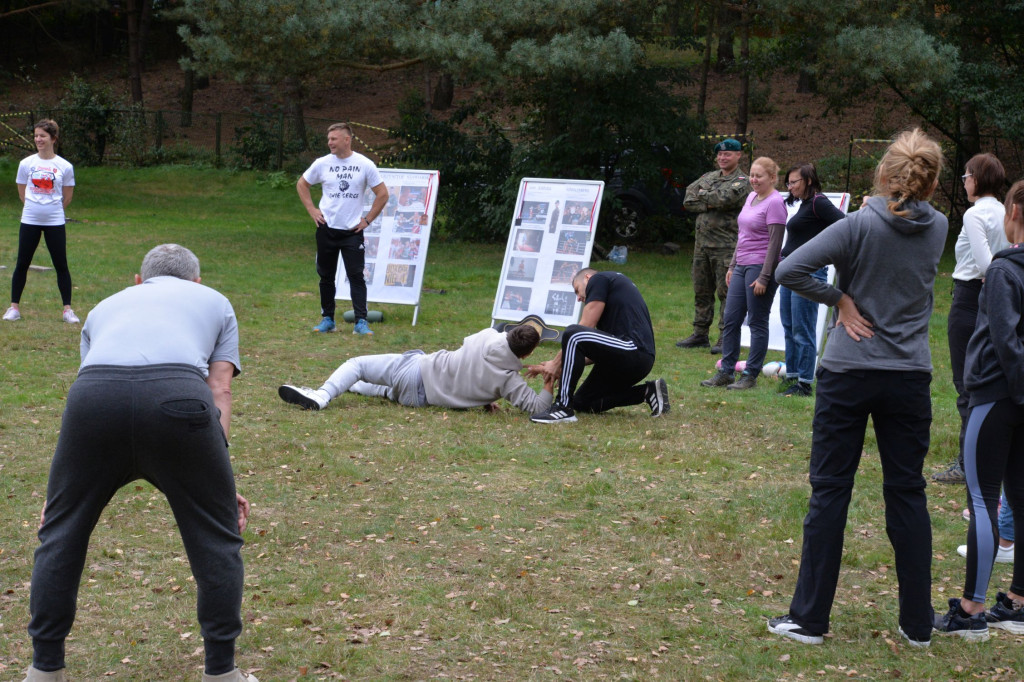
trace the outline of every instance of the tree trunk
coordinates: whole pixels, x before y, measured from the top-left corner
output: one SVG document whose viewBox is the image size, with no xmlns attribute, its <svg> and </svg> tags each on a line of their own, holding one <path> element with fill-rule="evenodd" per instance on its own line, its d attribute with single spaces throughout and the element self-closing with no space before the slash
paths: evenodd
<svg viewBox="0 0 1024 682">
<path fill-rule="evenodd" d="M 726 71 L 734 65 L 735 61 L 734 43 L 735 31 L 735 14 L 723 6 L 719 11 L 718 23 L 719 27 L 719 39 L 717 53 L 717 58 L 715 69 L 718 73 Z"/>
<path fill-rule="evenodd" d="M 183 86 L 180 92 L 180 96 L 179 100 L 181 113 L 181 118 L 180 123 L 181 127 L 190 127 L 192 122 L 193 105 L 195 86 L 195 72 L 191 69 L 185 69 Z"/>
<path fill-rule="evenodd" d="M 293 132 L 293 138 L 302 142 L 303 149 L 305 149 L 307 137 L 303 109 L 303 89 L 301 81 L 298 76 L 290 76 L 284 80 L 288 103 L 287 108 L 289 116 L 292 122 Z"/>
<path fill-rule="evenodd" d="M 711 61 L 713 35 L 714 37 L 715 18 L 713 12 L 708 12 L 707 22 L 708 22 L 705 40 L 704 53 L 701 65 L 700 78 L 700 88 L 699 97 L 697 105 L 697 117 L 703 119 L 705 114 L 708 84 Z"/>
<path fill-rule="evenodd" d="M 152 0 L 126 0 L 126 19 L 128 39 L 128 69 L 130 90 L 132 102 L 136 104 L 142 104 L 143 100 L 142 82 L 143 54 L 150 22 Z"/>
<path fill-rule="evenodd" d="M 748 19 L 745 15 L 740 25 L 740 90 L 736 121 L 737 134 L 744 135 L 747 129 L 748 119 L 750 80 L 749 23 Z"/>
<path fill-rule="evenodd" d="M 980 135 L 976 106 L 969 102 L 960 103 L 959 122 L 960 144 L 965 161 L 981 152 Z M 956 173 L 960 169 L 954 169 Z"/>
<path fill-rule="evenodd" d="M 797 93 L 806 94 L 813 94 L 817 93 L 817 83 L 815 74 L 805 68 L 801 68 L 799 72 L 797 86 Z"/>
<path fill-rule="evenodd" d="M 452 74 L 444 70 L 440 75 L 436 85 L 434 89 L 431 104 L 431 108 L 435 110 L 448 110 L 452 105 L 454 97 L 454 86 Z"/>
</svg>

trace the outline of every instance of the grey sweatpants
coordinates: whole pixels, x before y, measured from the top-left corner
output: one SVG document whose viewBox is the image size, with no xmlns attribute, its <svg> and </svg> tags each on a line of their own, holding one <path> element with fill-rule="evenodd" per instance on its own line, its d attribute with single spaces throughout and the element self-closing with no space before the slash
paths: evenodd
<svg viewBox="0 0 1024 682">
<path fill-rule="evenodd" d="M 235 487 L 225 439 L 211 391 L 198 369 L 185 365 L 169 364 L 138 367 L 89 366 L 82 369 L 68 394 L 60 434 L 49 477 L 45 521 L 38 533 L 41 544 L 35 553 L 30 600 L 31 619 L 28 630 L 33 639 L 35 668 L 46 671 L 64 667 L 64 643 L 75 618 L 77 596 L 91 532 L 115 491 L 136 479 L 146 479 L 165 494 L 175 517 L 198 589 L 198 618 L 207 648 L 207 672 L 211 649 L 233 655 L 234 641 L 241 631 L 240 611 L 243 583 L 242 539 L 238 532 Z"/>
</svg>

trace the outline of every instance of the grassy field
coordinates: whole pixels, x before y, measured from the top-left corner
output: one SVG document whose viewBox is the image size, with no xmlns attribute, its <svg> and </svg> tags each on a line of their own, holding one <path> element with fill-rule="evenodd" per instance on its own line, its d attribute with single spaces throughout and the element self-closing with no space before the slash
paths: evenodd
<svg viewBox="0 0 1024 682">
<path fill-rule="evenodd" d="M 418 326 L 409 307 L 383 306 L 387 319 L 371 338 L 309 332 L 318 312 L 311 226 L 291 187 L 276 187 L 257 174 L 157 168 L 140 170 L 81 169 L 69 227 L 69 257 L 75 284 L 75 307 L 83 319 L 96 302 L 129 284 L 145 252 L 156 243 L 175 241 L 193 248 L 203 263 L 203 281 L 231 298 L 240 321 L 243 373 L 236 381 L 231 450 L 240 491 L 254 504 L 245 546 L 246 578 L 238 662 L 265 680 L 316 679 L 385 680 L 838 679 L 1021 679 L 1021 640 L 1001 631 L 981 646 L 943 639 L 924 652 L 906 647 L 896 631 L 897 587 L 884 522 L 879 463 L 870 434 L 851 508 L 841 582 L 829 639 L 817 648 L 770 636 L 763 621 L 785 611 L 792 592 L 809 489 L 806 481 L 812 402 L 777 396 L 773 380 L 740 395 L 698 387 L 713 370 L 713 355 L 674 348 L 693 318 L 688 254 L 633 253 L 621 270 L 637 281 L 652 311 L 660 353 L 653 374 L 667 378 L 672 414 L 652 420 L 639 405 L 559 426 L 537 426 L 506 405 L 500 413 L 414 409 L 356 396 L 343 396 L 322 413 L 303 412 L 278 400 L 276 387 L 285 382 L 316 385 L 343 360 L 355 354 L 457 346 L 463 337 L 487 325 L 504 247 L 433 243 Z M 195 588 L 168 506 L 152 485 L 137 481 L 116 495 L 92 537 L 75 626 L 67 644 L 71 679 L 198 680 L 203 648 L 194 614 Z M 16 679 L 32 658 L 26 629 L 35 530 L 66 393 L 78 366 L 78 328 L 63 324 L 53 273 L 32 272 L 23 299 L 23 322 L 0 324 L 0 474 L 0 679 Z M 951 258 L 942 264 L 932 331 L 935 367 L 933 445 L 925 470 L 937 471 L 954 457 L 958 423 L 944 342 Z M 962 488 L 929 487 L 934 534 L 934 605 L 960 592 L 965 563 L 954 551 L 965 537 Z M 10 280 L 19 211 L 14 184 L 0 184 L 2 289 Z M 999 563 L 991 592 L 1007 587 L 1010 571 Z M 42 246 L 36 263 L 49 264 Z"/>
</svg>

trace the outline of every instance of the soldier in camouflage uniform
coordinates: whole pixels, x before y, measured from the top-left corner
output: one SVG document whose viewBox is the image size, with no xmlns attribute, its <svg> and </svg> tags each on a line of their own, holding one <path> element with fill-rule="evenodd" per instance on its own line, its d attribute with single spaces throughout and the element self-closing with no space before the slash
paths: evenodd
<svg viewBox="0 0 1024 682">
<path fill-rule="evenodd" d="M 676 345 L 685 348 L 710 346 L 709 330 L 714 317 L 714 300 L 716 292 L 720 302 L 719 321 L 719 340 L 723 324 L 725 300 L 727 295 L 726 272 L 736 246 L 738 230 L 737 217 L 751 189 L 747 177 L 738 166 L 742 156 L 741 145 L 737 140 L 730 138 L 717 143 L 714 148 L 719 169 L 705 174 L 687 188 L 684 201 L 685 210 L 697 213 L 692 275 L 695 299 L 693 333 L 685 339 L 678 341 Z M 721 352 L 719 341 L 711 352 Z"/>
</svg>

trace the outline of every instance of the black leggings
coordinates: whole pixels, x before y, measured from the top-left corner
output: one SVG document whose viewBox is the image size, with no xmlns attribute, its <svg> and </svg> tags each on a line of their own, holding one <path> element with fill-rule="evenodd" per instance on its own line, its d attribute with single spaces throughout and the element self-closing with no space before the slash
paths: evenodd
<svg viewBox="0 0 1024 682">
<path fill-rule="evenodd" d="M 57 282 L 63 305 L 70 306 L 72 294 L 72 281 L 67 262 L 66 249 L 66 234 L 65 225 L 53 226 L 42 226 L 20 223 L 19 244 L 17 262 L 12 277 L 11 292 L 11 302 L 20 304 L 20 298 L 26 283 L 27 274 L 41 237 L 45 237 L 45 241 L 57 276 Z"/>
</svg>

